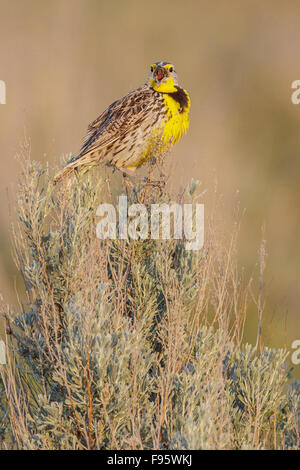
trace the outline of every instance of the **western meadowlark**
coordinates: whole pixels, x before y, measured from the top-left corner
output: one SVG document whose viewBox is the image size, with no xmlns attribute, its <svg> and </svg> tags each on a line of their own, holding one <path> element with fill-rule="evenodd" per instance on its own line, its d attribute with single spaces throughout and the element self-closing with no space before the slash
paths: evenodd
<svg viewBox="0 0 300 470">
<path fill-rule="evenodd" d="M 80 168 L 87 170 L 92 166 L 99 164 L 103 164 L 115 167 L 126 174 L 131 174 L 134 170 L 152 157 L 160 157 L 187 132 L 189 124 L 190 98 L 188 92 L 179 86 L 174 66 L 168 62 L 157 62 L 151 65 L 150 72 L 146 84 L 136 89 L 113 103 L 93 122 L 89 125 L 87 134 L 79 155 L 73 156 L 64 169 L 57 174 L 54 181 L 57 182 Z"/>
</svg>

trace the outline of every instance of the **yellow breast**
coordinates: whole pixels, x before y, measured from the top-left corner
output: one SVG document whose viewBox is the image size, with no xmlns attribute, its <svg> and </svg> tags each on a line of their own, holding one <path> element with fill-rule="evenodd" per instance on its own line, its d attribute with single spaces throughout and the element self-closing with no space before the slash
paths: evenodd
<svg viewBox="0 0 300 470">
<path fill-rule="evenodd" d="M 165 143 L 169 143 L 172 145 L 179 141 L 182 136 L 186 133 L 189 127 L 189 122 L 190 100 L 188 93 L 184 89 L 183 91 L 186 97 L 186 101 L 184 105 L 179 101 L 178 101 L 170 94 L 164 94 L 164 102 L 167 114 L 166 120 L 164 126 L 162 138 Z"/>
<path fill-rule="evenodd" d="M 190 98 L 187 92 L 181 88 L 177 87 L 175 92 L 169 93 L 161 93 L 162 101 L 165 111 L 165 117 L 162 117 L 154 128 L 149 139 L 146 140 L 143 151 L 138 157 L 129 160 L 125 167 L 131 170 L 135 170 L 139 166 L 153 156 L 160 156 L 166 152 L 170 147 L 180 140 L 180 139 L 187 131 L 189 127 Z"/>
</svg>

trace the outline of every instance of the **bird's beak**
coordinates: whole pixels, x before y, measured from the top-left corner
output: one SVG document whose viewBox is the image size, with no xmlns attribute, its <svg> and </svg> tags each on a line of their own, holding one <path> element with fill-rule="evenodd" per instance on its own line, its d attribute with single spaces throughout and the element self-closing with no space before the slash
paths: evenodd
<svg viewBox="0 0 300 470">
<path fill-rule="evenodd" d="M 162 67 L 157 67 L 155 71 L 154 76 L 156 83 L 159 84 L 164 78 L 167 74 L 165 69 Z"/>
</svg>

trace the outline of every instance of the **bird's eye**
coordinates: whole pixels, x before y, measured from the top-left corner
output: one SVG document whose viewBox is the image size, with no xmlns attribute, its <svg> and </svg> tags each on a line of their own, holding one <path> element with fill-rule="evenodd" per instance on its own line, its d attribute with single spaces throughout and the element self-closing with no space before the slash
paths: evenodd
<svg viewBox="0 0 300 470">
<path fill-rule="evenodd" d="M 173 72 L 173 67 L 170 67 L 169 70 L 169 72 Z"/>
<path fill-rule="evenodd" d="M 152 73 L 154 69 L 152 65 L 150 71 L 151 69 L 151 71 Z"/>
</svg>

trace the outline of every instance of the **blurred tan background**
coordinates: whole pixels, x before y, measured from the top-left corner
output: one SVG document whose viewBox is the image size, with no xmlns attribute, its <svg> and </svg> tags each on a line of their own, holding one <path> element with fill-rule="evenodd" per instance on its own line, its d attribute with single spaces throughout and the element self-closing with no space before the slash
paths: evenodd
<svg viewBox="0 0 300 470">
<path fill-rule="evenodd" d="M 264 317 L 265 345 L 290 348 L 292 340 L 300 339 L 299 297 L 300 229 L 299 199 L 300 151 L 300 107 L 291 103 L 291 82 L 300 78 L 299 55 L 300 33 L 299 23 L 300 3 L 296 1 L 237 1 L 121 0 L 108 1 L 94 0 L 54 0 L 41 2 L 36 0 L 0 0 L 0 80 L 5 80 L 7 88 L 7 104 L 0 106 L 1 195 L 0 216 L 0 288 L 6 301 L 16 305 L 15 285 L 19 283 L 12 260 L 9 233 L 7 187 L 13 201 L 19 167 L 14 157 L 25 134 L 32 140 L 32 158 L 55 165 L 62 155 L 79 150 L 87 125 L 113 101 L 145 81 L 152 61 L 167 60 L 175 63 L 181 84 L 191 93 L 192 105 L 190 131 L 172 153 L 176 166 L 176 182 L 183 184 L 193 177 L 200 179 L 210 193 L 216 178 L 224 200 L 224 219 L 231 223 L 231 214 L 237 200 L 245 211 L 241 228 L 239 262 L 249 272 L 255 271 L 262 224 L 265 223 L 268 255 L 266 276 L 267 302 Z M 247 323 L 248 341 L 255 342 L 257 315 L 254 309 Z M 295 375 L 300 375 L 300 365 L 295 367 Z"/>
</svg>

